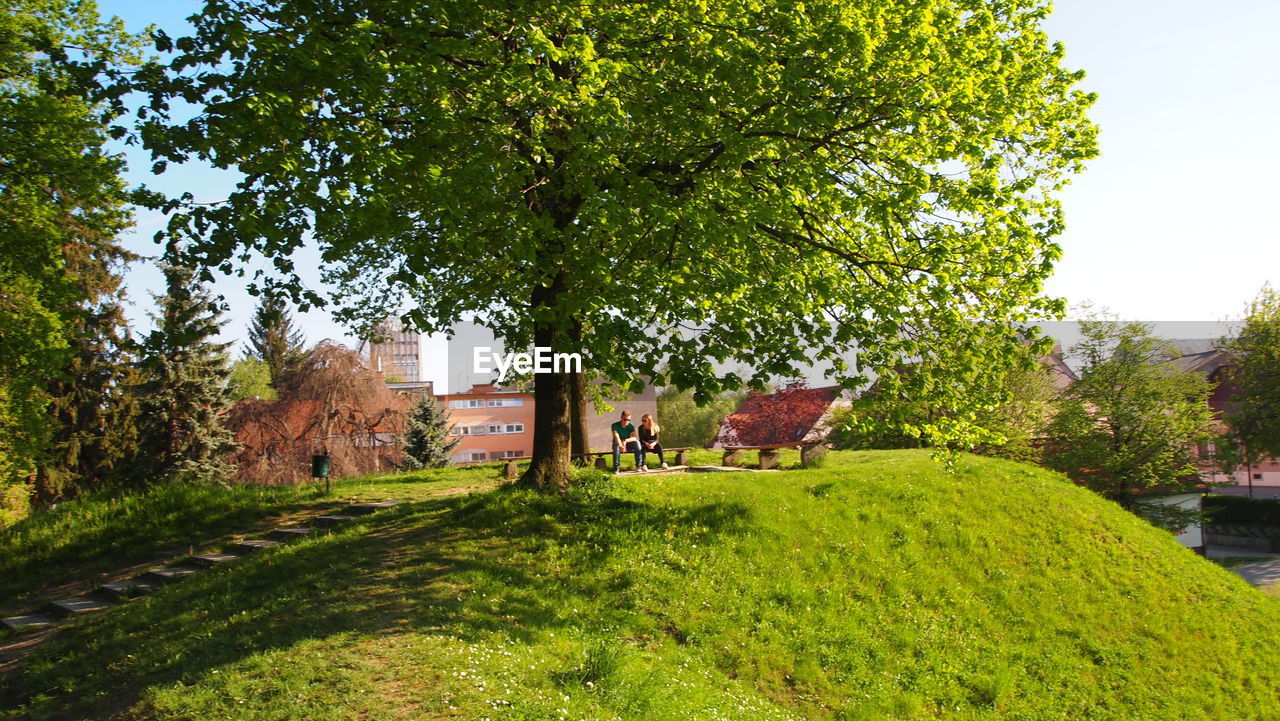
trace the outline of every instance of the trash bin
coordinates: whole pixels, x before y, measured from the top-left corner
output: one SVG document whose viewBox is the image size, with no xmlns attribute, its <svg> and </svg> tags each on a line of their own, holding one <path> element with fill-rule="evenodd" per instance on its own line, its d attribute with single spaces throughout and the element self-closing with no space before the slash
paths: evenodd
<svg viewBox="0 0 1280 721">
<path fill-rule="evenodd" d="M 330 474 L 330 456 L 326 454 L 316 454 L 311 457 L 311 474 L 313 478 L 328 478 Z"/>
</svg>

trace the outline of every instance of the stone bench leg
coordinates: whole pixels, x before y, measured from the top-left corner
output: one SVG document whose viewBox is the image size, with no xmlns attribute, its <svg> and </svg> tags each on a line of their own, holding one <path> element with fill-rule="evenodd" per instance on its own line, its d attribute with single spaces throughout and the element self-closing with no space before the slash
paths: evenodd
<svg viewBox="0 0 1280 721">
<path fill-rule="evenodd" d="M 781 453 L 779 449 L 773 449 L 769 450 L 759 450 L 759 466 L 761 470 L 766 470 L 776 468 L 779 464 Z"/>
<path fill-rule="evenodd" d="M 742 465 L 744 455 L 743 451 L 738 450 L 734 451 L 725 451 L 722 461 L 722 465 L 730 467 L 734 467 Z"/>
<path fill-rule="evenodd" d="M 820 465 L 826 454 L 827 450 L 826 446 L 822 444 L 814 444 L 801 447 L 801 464 L 803 468 L 808 468 Z"/>
<path fill-rule="evenodd" d="M 689 465 L 689 455 L 688 451 L 681 450 L 683 451 L 677 451 L 674 460 L 674 465 L 679 466 L 685 466 Z"/>
<path fill-rule="evenodd" d="M 600 456 L 596 456 L 594 464 L 595 468 L 601 470 L 610 470 L 610 460 L 601 454 Z"/>
<path fill-rule="evenodd" d="M 506 480 L 515 480 L 519 474 L 517 461 L 510 460 L 506 462 L 504 470 L 504 476 Z"/>
</svg>

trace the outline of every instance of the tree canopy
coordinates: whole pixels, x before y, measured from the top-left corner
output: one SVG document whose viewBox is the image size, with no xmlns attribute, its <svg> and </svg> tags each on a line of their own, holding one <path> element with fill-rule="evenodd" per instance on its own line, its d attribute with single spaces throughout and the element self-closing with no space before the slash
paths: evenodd
<svg viewBox="0 0 1280 721">
<path fill-rule="evenodd" d="M 187 239 L 196 261 L 232 272 L 259 253 L 273 264 L 259 282 L 284 284 L 307 302 L 336 301 L 344 319 L 368 326 L 408 297 L 407 319 L 424 331 L 443 331 L 466 314 L 494 330 L 510 349 L 532 344 L 581 353 L 586 369 L 623 388 L 650 383 L 693 389 L 700 400 L 747 382 L 757 387 L 824 360 L 851 386 L 908 358 L 941 358 L 948 379 L 918 373 L 917 390 L 953 407 L 982 407 L 985 375 L 1003 365 L 1018 323 L 1062 309 L 1040 289 L 1060 251 L 1052 239 L 1063 223 L 1053 192 L 1095 152 L 1095 129 L 1084 114 L 1092 101 L 1039 25 L 1049 10 L 1044 0 L 729 2 L 478 2 L 460 3 L 208 0 L 189 37 L 158 36 L 158 48 L 174 56 L 140 75 L 152 98 L 140 130 L 158 165 L 198 159 L 245 175 L 226 203 L 197 206 L 189 196 L 171 200 L 169 232 Z M 526 481 L 553 486 L 567 481 L 571 373 L 538 376 L 534 460 Z M 292 256 L 309 241 L 317 244 L 336 297 L 323 299 L 300 283 Z M 746 375 L 718 372 L 716 361 L 733 358 L 754 369 Z M 171 110 L 176 100 L 200 103 L 190 120 L 177 120 Z M 966 413 L 952 426 L 931 429 L 940 434 L 962 432 Z"/>
<path fill-rule="evenodd" d="M 103 71 L 131 53 L 137 41 L 125 34 L 119 22 L 101 23 L 93 4 L 58 0 L 12 0 L 0 16 L 0 478 L 29 473 L 47 449 L 53 428 L 47 415 L 51 382 L 61 378 L 80 349 L 74 347 L 85 318 L 118 283 L 110 270 L 127 256 L 114 244 L 114 236 L 131 222 L 125 187 L 119 176 L 124 162 L 106 150 L 110 124 L 121 110 L 102 89 Z"/>
<path fill-rule="evenodd" d="M 1234 387 L 1233 401 L 1225 416 L 1232 438 L 1238 443 L 1243 462 L 1255 463 L 1265 456 L 1280 457 L 1280 293 L 1266 286 L 1250 304 L 1243 327 L 1236 337 L 1223 339 L 1222 346 L 1231 358 L 1227 375 Z"/>
<path fill-rule="evenodd" d="M 1048 465 L 1080 483 L 1159 523 L 1166 519 L 1173 528 L 1183 528 L 1186 519 L 1175 515 L 1165 518 L 1170 510 L 1144 503 L 1151 491 L 1176 492 L 1193 489 L 1199 484 L 1202 462 L 1197 449 L 1213 440 L 1212 412 L 1208 404 L 1209 384 L 1204 375 L 1179 368 L 1173 359 L 1180 355 L 1168 343 L 1152 336 L 1150 325 L 1118 322 L 1097 317 L 1081 321 L 1082 340 L 1068 351 L 1077 360 L 1079 378 L 1064 391 L 1048 429 L 1049 444 L 1045 456 Z"/>
<path fill-rule="evenodd" d="M 405 462 L 412 468 L 440 468 L 448 466 L 452 459 L 452 450 L 462 441 L 460 436 L 451 438 L 449 432 L 452 425 L 448 412 L 432 395 L 424 393 L 420 396 L 407 415 L 403 440 Z"/>
</svg>

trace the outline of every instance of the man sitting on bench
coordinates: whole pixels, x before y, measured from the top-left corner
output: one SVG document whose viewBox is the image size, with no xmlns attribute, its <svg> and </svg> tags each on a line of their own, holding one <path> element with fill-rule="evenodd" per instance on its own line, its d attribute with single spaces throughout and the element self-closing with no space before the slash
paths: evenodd
<svg viewBox="0 0 1280 721">
<path fill-rule="evenodd" d="M 629 450 L 634 453 L 636 470 L 640 470 L 643 464 L 643 451 L 635 426 L 631 421 L 631 413 L 623 409 L 620 416 L 620 420 L 611 424 L 613 459 L 613 471 L 616 475 L 621 471 L 620 464 L 622 453 Z"/>
</svg>

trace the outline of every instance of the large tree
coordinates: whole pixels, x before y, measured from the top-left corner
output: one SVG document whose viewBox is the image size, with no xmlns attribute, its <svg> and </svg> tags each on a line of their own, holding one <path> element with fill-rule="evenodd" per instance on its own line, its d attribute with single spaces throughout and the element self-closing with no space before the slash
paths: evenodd
<svg viewBox="0 0 1280 721">
<path fill-rule="evenodd" d="M 1280 457 L 1280 293 L 1266 286 L 1249 305 L 1244 325 L 1237 336 L 1222 339 L 1221 345 L 1231 357 L 1227 375 L 1234 388 L 1232 404 L 1224 415 L 1232 438 L 1236 443 L 1240 458 L 1231 457 L 1232 466 L 1236 460 L 1254 464 L 1265 457 Z"/>
<path fill-rule="evenodd" d="M 67 396 L 66 384 L 75 382 L 73 365 L 84 359 L 85 348 L 95 342 L 93 333 L 86 336 L 87 315 L 100 311 L 103 296 L 113 293 L 112 265 L 123 257 L 113 238 L 130 223 L 126 189 L 120 177 L 124 162 L 106 150 L 110 124 L 122 110 L 102 88 L 103 76 L 114 64 L 129 57 L 137 42 L 124 33 L 119 21 L 101 22 L 93 3 L 64 0 L 11 0 L 0 15 L 0 482 L 31 473 L 39 463 L 57 463 L 47 453 L 60 426 L 49 419 L 49 404 L 54 396 Z"/>
<path fill-rule="evenodd" d="M 1047 0 L 822 0 L 775 2 L 480 0 L 464 3 L 207 0 L 188 37 L 157 41 L 174 59 L 141 75 L 152 95 L 141 133 L 159 164 L 197 158 L 245 174 L 226 202 L 205 206 L 174 198 L 169 232 L 188 239 L 197 262 L 227 269 L 259 252 L 275 264 L 271 276 L 313 303 L 323 300 L 302 286 L 289 256 L 309 242 L 317 243 L 344 319 L 368 326 L 407 296 L 415 303 L 405 317 L 423 331 L 441 331 L 466 314 L 494 330 L 509 349 L 534 345 L 582 353 L 587 370 L 622 388 L 651 383 L 693 389 L 700 399 L 748 383 L 756 387 L 823 360 L 852 386 L 905 359 L 940 358 L 946 381 L 918 373 L 913 379 L 941 404 L 961 409 L 984 404 L 984 375 L 1004 364 L 1025 319 L 1061 310 L 1039 294 L 1059 250 L 1052 240 L 1063 224 L 1053 193 L 1095 150 L 1095 129 L 1084 115 L 1093 98 L 1073 88 L 1082 75 L 1062 67 L 1062 49 L 1041 30 Z M 534 458 L 523 482 L 545 489 L 568 482 L 574 373 L 537 376 Z M 168 110 L 175 99 L 202 102 L 192 118 L 180 120 Z M 754 370 L 744 374 L 718 371 L 716 361 L 733 357 Z M 964 432 L 963 420 L 930 429 L 945 438 Z M 856 363 L 841 361 L 859 343 Z"/>
<path fill-rule="evenodd" d="M 1186 520 L 1168 508 L 1149 503 L 1153 491 L 1166 493 L 1192 491 L 1201 481 L 1202 461 L 1196 449 L 1212 440 L 1212 413 L 1208 404 L 1209 384 L 1202 374 L 1181 369 L 1174 360 L 1179 354 L 1170 344 L 1153 336 L 1149 325 L 1094 317 L 1080 322 L 1082 339 L 1068 351 L 1077 364 L 1078 379 L 1061 395 L 1048 429 L 1047 464 L 1102 495 L 1172 530 L 1183 528 Z"/>
</svg>

